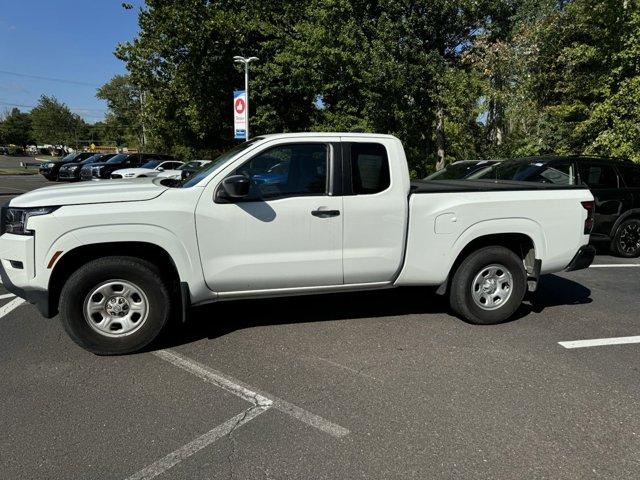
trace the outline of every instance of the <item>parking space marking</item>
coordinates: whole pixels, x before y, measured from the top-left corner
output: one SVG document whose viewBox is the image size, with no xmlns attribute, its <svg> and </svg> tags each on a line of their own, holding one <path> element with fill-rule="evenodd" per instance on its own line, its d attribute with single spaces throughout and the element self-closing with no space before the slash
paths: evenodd
<svg viewBox="0 0 640 480">
<path fill-rule="evenodd" d="M 595 339 L 571 341 L 558 342 L 562 347 L 569 349 L 582 348 L 600 346 L 631 344 L 640 343 L 640 336 L 629 336 L 625 337 L 619 337 Z"/>
<path fill-rule="evenodd" d="M 0 299 L 4 299 L 14 297 L 16 296 L 13 294 L 2 294 L 1 296 L 0 294 Z"/>
<path fill-rule="evenodd" d="M 151 464 L 127 478 L 127 480 L 149 480 L 163 473 L 221 438 L 230 434 L 235 430 L 269 409 L 272 405 L 255 405 L 233 417 L 227 421 L 165 456 L 165 457 Z"/>
<path fill-rule="evenodd" d="M 277 397 L 268 393 L 257 390 L 233 378 L 176 352 L 169 350 L 161 350 L 153 353 L 158 357 L 230 392 L 252 403 L 257 402 L 261 399 L 272 403 L 274 408 L 295 418 L 302 422 L 334 437 L 339 438 L 349 434 L 349 430 Z"/>
<path fill-rule="evenodd" d="M 0 318 L 4 317 L 5 316 L 16 308 L 23 304 L 25 300 L 21 298 L 16 298 L 1 307 L 0 308 Z"/>
<path fill-rule="evenodd" d="M 593 264 L 588 268 L 621 268 L 636 267 L 636 268 L 640 267 L 640 264 Z"/>
</svg>

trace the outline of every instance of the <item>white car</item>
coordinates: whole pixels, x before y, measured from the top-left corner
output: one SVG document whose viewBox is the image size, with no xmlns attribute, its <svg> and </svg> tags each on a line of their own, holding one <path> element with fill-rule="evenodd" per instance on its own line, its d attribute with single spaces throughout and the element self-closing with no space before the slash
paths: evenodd
<svg viewBox="0 0 640 480">
<path fill-rule="evenodd" d="M 173 170 L 183 165 L 183 162 L 175 160 L 158 160 L 154 159 L 149 161 L 137 168 L 131 168 L 116 170 L 112 172 L 110 178 L 113 179 L 119 179 L 126 178 L 124 179 L 147 177 L 156 177 L 161 173 L 168 170 Z"/>
<path fill-rule="evenodd" d="M 166 169 L 162 172 L 161 172 L 155 177 L 162 178 L 181 179 L 183 174 L 185 171 L 189 174 L 193 174 L 198 170 L 211 162 L 211 160 L 194 160 L 186 163 L 173 170 Z"/>
<path fill-rule="evenodd" d="M 596 251 L 588 245 L 594 217 L 594 198 L 586 186 L 491 180 L 411 181 L 402 143 L 391 135 L 351 133 L 292 133 L 257 137 L 226 152 L 186 181 L 175 185 L 160 179 L 139 179 L 126 182 L 83 183 L 42 188 L 13 198 L 0 213 L 0 276 L 5 289 L 35 304 L 45 317 L 59 316 L 70 337 L 83 348 L 98 354 L 120 354 L 137 351 L 151 343 L 177 317 L 186 318 L 189 307 L 216 301 L 380 289 L 406 286 L 437 287 L 438 294 L 447 294 L 453 312 L 475 324 L 492 324 L 505 321 L 517 311 L 527 290 L 535 290 L 542 274 L 588 268 Z M 213 321 L 233 321 L 251 307 L 238 304 L 233 314 Z"/>
</svg>

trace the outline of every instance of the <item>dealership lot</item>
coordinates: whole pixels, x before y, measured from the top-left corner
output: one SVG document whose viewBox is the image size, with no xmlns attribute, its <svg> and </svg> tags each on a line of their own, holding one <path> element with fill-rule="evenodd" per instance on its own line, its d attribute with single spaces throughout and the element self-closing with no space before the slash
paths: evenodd
<svg viewBox="0 0 640 480">
<path fill-rule="evenodd" d="M 531 295 L 515 320 L 499 326 L 472 326 L 450 315 L 445 300 L 422 288 L 378 292 L 225 303 L 194 309 L 190 323 L 176 329 L 164 343 L 144 353 L 120 357 L 95 357 L 69 341 L 58 321 L 41 319 L 34 308 L 0 291 L 0 437 L 0 478 L 637 478 L 640 449 L 639 343 L 567 349 L 558 342 L 638 336 L 640 262 L 600 255 L 589 270 L 545 277 L 539 291 Z M 45 183 L 37 177 L 0 178 L 0 192 L 26 191 Z"/>
</svg>

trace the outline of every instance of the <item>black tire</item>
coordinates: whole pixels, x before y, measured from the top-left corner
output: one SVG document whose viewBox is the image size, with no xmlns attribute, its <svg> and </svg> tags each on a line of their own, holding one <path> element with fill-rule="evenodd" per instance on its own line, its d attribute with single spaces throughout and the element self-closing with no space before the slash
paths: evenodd
<svg viewBox="0 0 640 480">
<path fill-rule="evenodd" d="M 508 320 L 520 306 L 526 292 L 526 273 L 522 259 L 511 250 L 498 246 L 491 246 L 482 248 L 468 255 L 457 268 L 452 280 L 449 293 L 450 305 L 453 311 L 466 320 L 475 324 L 496 324 Z M 505 302 L 491 310 L 484 309 L 477 304 L 472 295 L 473 281 L 483 269 L 496 264 L 504 266 L 512 276 L 513 284 L 510 288 L 510 294 Z"/>
<path fill-rule="evenodd" d="M 618 256 L 626 258 L 636 258 L 640 256 L 640 219 L 630 219 L 623 222 L 618 228 L 611 245 L 612 251 Z"/>
<path fill-rule="evenodd" d="M 62 323 L 66 331 L 74 342 L 85 349 L 98 355 L 118 355 L 136 352 L 149 345 L 168 325 L 172 310 L 170 289 L 158 268 L 149 262 L 135 257 L 119 256 L 111 256 L 91 261 L 81 267 L 72 274 L 63 287 L 60 295 L 59 310 Z M 111 280 L 120 280 L 132 283 L 144 293 L 148 304 L 146 317 L 138 328 L 125 336 L 113 337 L 96 331 L 85 317 L 85 302 L 95 287 Z"/>
</svg>

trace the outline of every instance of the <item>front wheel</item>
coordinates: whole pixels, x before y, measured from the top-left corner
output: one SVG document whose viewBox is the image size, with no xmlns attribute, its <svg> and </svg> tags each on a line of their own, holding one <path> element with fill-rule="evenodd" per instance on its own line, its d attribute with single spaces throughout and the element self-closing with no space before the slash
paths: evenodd
<svg viewBox="0 0 640 480">
<path fill-rule="evenodd" d="M 73 273 L 62 289 L 59 308 L 61 319 L 65 329 L 74 342 L 87 350 L 100 355 L 113 355 L 131 353 L 142 349 L 151 343 L 162 331 L 168 323 L 171 310 L 171 303 L 169 289 L 159 270 L 151 263 L 134 257 L 115 256 L 92 260 Z"/>
<path fill-rule="evenodd" d="M 462 261 L 455 273 L 450 287 L 450 306 L 460 316 L 472 323 L 479 324 L 496 324 L 507 320 L 513 315 L 520 305 L 526 292 L 526 273 L 522 259 L 512 251 L 504 247 L 494 246 L 480 249 L 472 253 Z"/>
<path fill-rule="evenodd" d="M 640 256 L 640 220 L 636 219 L 631 219 L 626 221 L 625 221 L 620 225 L 612 242 L 612 249 L 619 256 L 627 258 L 635 258 Z"/>
</svg>

